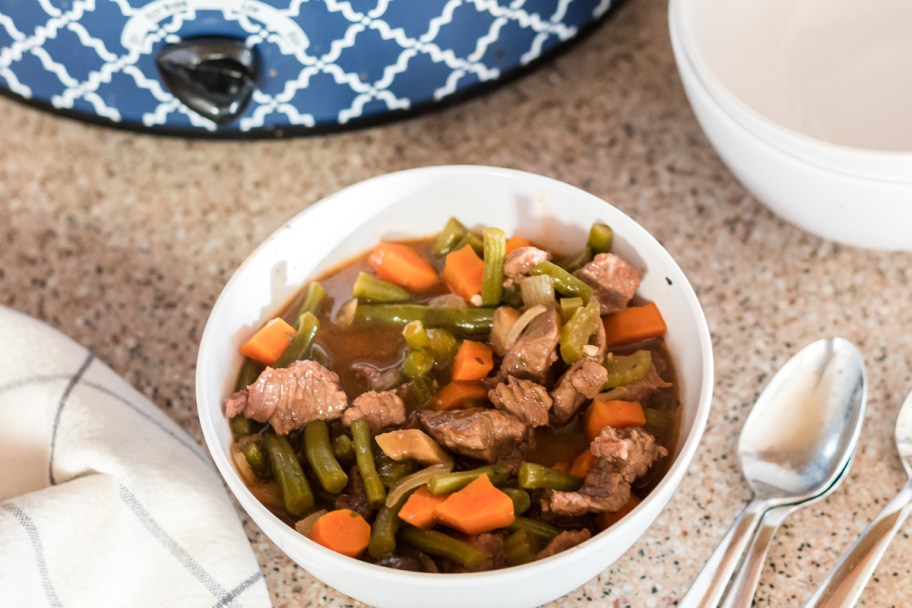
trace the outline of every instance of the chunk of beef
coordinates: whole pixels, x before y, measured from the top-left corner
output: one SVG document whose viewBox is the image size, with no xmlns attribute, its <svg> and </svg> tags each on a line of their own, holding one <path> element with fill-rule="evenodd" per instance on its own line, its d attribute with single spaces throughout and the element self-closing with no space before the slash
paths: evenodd
<svg viewBox="0 0 912 608">
<path fill-rule="evenodd" d="M 489 391 L 489 398 L 496 408 L 511 413 L 525 423 L 534 426 L 546 426 L 548 422 L 548 413 L 552 405 L 552 400 L 544 387 L 529 380 L 515 378 L 510 376 L 507 383 L 500 383 L 493 389 Z"/>
<path fill-rule="evenodd" d="M 501 381 L 508 376 L 512 376 L 531 380 L 543 385 L 547 383 L 551 366 L 557 359 L 556 349 L 559 341 L 560 325 L 560 318 L 555 308 L 550 308 L 533 319 L 529 325 L 504 356 L 498 377 Z"/>
<path fill-rule="evenodd" d="M 359 514 L 369 522 L 373 519 L 374 511 L 370 508 L 363 481 L 357 466 L 352 466 L 348 475 L 349 480 L 341 495 L 335 500 L 334 509 L 348 509 Z"/>
<path fill-rule="evenodd" d="M 638 271 L 621 257 L 608 253 L 600 253 L 595 256 L 593 260 L 576 271 L 575 275 L 594 289 L 594 294 L 601 307 L 601 314 L 607 314 L 624 309 L 635 294 L 640 282 Z"/>
<path fill-rule="evenodd" d="M 342 417 L 342 424 L 347 427 L 353 422 L 360 419 L 366 419 L 370 426 L 372 433 L 376 433 L 385 428 L 392 425 L 402 425 L 406 419 L 406 409 L 403 401 L 395 392 L 389 391 L 380 392 L 370 391 L 356 397 L 351 406 L 344 413 Z"/>
<path fill-rule="evenodd" d="M 561 425 L 566 424 L 586 401 L 591 399 L 599 393 L 607 380 L 609 374 L 598 358 L 585 357 L 572 365 L 560 379 L 551 394 L 553 401 L 552 415 L 556 424 Z"/>
<path fill-rule="evenodd" d="M 530 246 L 518 248 L 506 256 L 504 263 L 504 270 L 505 278 L 504 285 L 507 287 L 517 284 L 524 278 L 529 275 L 530 270 L 539 263 L 550 259 L 551 256 L 549 252 Z"/>
<path fill-rule="evenodd" d="M 582 543 L 591 538 L 591 532 L 587 529 L 581 529 L 579 530 L 568 530 L 561 532 L 551 540 L 545 548 L 538 552 L 535 559 L 542 559 L 557 554 Z"/>
<path fill-rule="evenodd" d="M 504 549 L 504 533 L 493 532 L 470 536 L 465 539 L 466 543 L 487 553 L 488 557 L 475 565 L 468 568 L 450 560 L 442 560 L 443 571 L 449 573 L 482 572 L 503 568 L 508 566 Z"/>
<path fill-rule="evenodd" d="M 664 380 L 658 375 L 654 363 L 645 376 L 639 380 L 626 385 L 614 388 L 604 394 L 604 398 L 610 400 L 617 400 L 643 402 L 652 397 L 657 392 L 674 386 Z"/>
<path fill-rule="evenodd" d="M 298 361 L 283 369 L 266 368 L 252 385 L 226 399 L 226 416 L 230 418 L 240 414 L 257 421 L 270 423 L 277 433 L 283 435 L 300 428 L 316 419 L 329 420 L 339 418 L 348 406 L 347 396 L 340 388 L 338 375 L 314 361 Z"/>
<path fill-rule="evenodd" d="M 493 462 L 510 454 L 513 450 L 527 435 L 527 426 L 511 414 L 497 410 L 489 409 L 473 408 L 464 410 L 450 411 L 426 410 L 419 412 L 419 421 L 424 430 L 440 443 L 453 452 L 472 458 Z"/>
<path fill-rule="evenodd" d="M 617 429 L 608 426 L 591 442 L 590 451 L 597 457 L 579 492 L 566 492 L 554 491 L 542 499 L 542 511 L 561 516 L 578 516 L 590 512 L 616 511 L 627 503 L 631 494 L 631 483 L 646 473 L 655 461 L 669 454 L 665 448 L 657 445 L 652 435 L 638 428 Z"/>
</svg>

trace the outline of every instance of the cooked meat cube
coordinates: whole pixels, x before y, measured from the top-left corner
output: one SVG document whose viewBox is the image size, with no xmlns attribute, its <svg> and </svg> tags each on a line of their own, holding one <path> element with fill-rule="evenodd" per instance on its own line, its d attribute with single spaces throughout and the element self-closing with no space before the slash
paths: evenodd
<svg viewBox="0 0 912 608">
<path fill-rule="evenodd" d="M 369 522 L 373 519 L 374 511 L 370 508 L 363 481 L 357 466 L 352 466 L 348 475 L 349 481 L 342 494 L 335 500 L 334 509 L 348 509 L 357 513 L 363 517 Z"/>
<path fill-rule="evenodd" d="M 283 435 L 300 428 L 316 419 L 329 420 L 339 418 L 348 406 L 347 396 L 340 388 L 338 375 L 314 361 L 298 361 L 283 369 L 266 368 L 252 385 L 226 399 L 226 416 L 230 418 L 240 414 L 257 421 L 270 423 L 277 433 Z"/>
<path fill-rule="evenodd" d="M 579 530 L 567 530 L 560 533 L 551 540 L 548 545 L 537 554 L 536 559 L 542 559 L 557 554 L 582 543 L 591 538 L 591 532 L 587 529 L 581 529 Z"/>
<path fill-rule="evenodd" d="M 472 458 L 492 462 L 510 454 L 517 445 L 525 438 L 528 427 L 512 414 L 492 409 L 471 408 L 466 410 L 450 411 L 426 410 L 419 412 L 419 421 L 424 430 L 445 447 L 456 453 Z"/>
<path fill-rule="evenodd" d="M 391 391 L 378 392 L 371 391 L 362 394 L 355 398 L 351 406 L 344 413 L 342 417 L 343 425 L 347 427 L 353 422 L 360 419 L 367 419 L 373 434 L 389 426 L 403 424 L 406 418 L 406 410 L 403 400 L 395 393 Z"/>
<path fill-rule="evenodd" d="M 578 492 L 566 492 L 554 491 L 542 499 L 542 510 L 561 516 L 578 516 L 590 512 L 616 511 L 628 502 L 631 492 L 631 483 L 645 474 L 655 461 L 669 454 L 665 448 L 657 445 L 653 436 L 638 428 L 616 429 L 607 426 L 592 442 L 590 450 L 596 457 L 595 464 L 585 479 L 583 486 Z"/>
<path fill-rule="evenodd" d="M 508 287 L 519 282 L 524 278 L 529 275 L 530 270 L 539 263 L 550 259 L 551 255 L 546 251 L 530 246 L 518 248 L 506 256 L 504 264 L 504 270 L 505 278 L 504 285 Z"/>
<path fill-rule="evenodd" d="M 550 307 L 547 311 L 535 317 L 522 334 L 504 356 L 498 378 L 502 380 L 510 375 L 531 380 L 543 385 L 547 383 L 551 366 L 557 359 L 556 349 L 559 341 L 560 325 L 560 319 L 557 311 Z"/>
<path fill-rule="evenodd" d="M 618 256 L 608 253 L 599 253 L 592 260 L 573 274 L 595 289 L 594 294 L 601 307 L 601 314 L 607 314 L 624 309 L 633 297 L 640 282 L 637 270 L 627 262 Z"/>
<path fill-rule="evenodd" d="M 653 363 L 653 365 L 644 377 L 639 380 L 623 386 L 617 387 L 605 393 L 605 398 L 611 400 L 617 400 L 643 402 L 647 400 L 660 390 L 671 388 L 673 385 L 663 380 L 658 374 Z"/>
<path fill-rule="evenodd" d="M 544 387 L 529 380 L 515 378 L 510 376 L 507 383 L 500 383 L 493 389 L 489 391 L 489 398 L 496 408 L 511 413 L 522 421 L 532 426 L 546 426 L 548 422 L 548 413 L 552 405 L 552 400 Z"/>
<path fill-rule="evenodd" d="M 607 380 L 608 374 L 605 368 L 597 358 L 585 357 L 572 365 L 564 374 L 551 394 L 553 401 L 552 414 L 557 425 L 566 424 L 586 401 L 591 399 L 599 393 Z"/>
<path fill-rule="evenodd" d="M 479 572 L 508 567 L 504 550 L 504 533 L 493 532 L 470 536 L 465 539 L 466 543 L 487 553 L 489 557 L 473 567 L 466 567 L 450 560 L 443 560 L 443 571 L 450 573 Z"/>
</svg>

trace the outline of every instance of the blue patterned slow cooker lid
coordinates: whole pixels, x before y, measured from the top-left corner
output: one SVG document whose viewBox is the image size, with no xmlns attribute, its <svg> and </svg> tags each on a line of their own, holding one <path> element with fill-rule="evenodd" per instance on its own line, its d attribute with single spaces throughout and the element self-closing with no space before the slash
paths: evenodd
<svg viewBox="0 0 912 608">
<path fill-rule="evenodd" d="M 267 131 L 319 130 L 361 124 L 406 111 L 414 111 L 510 74 L 575 37 L 582 28 L 607 12 L 612 0 L 266 0 L 0 0 L 0 90 L 49 108 L 114 125 L 184 133 L 237 135 Z M 200 39 L 230 41 L 250 51 L 255 60 L 249 75 L 252 93 L 237 114 L 221 125 L 187 106 L 185 95 L 175 95 L 173 80 L 163 79 L 155 59 L 178 43 Z M 179 74 L 194 80 L 199 66 L 195 64 Z M 237 66 L 226 59 L 205 63 L 199 65 Z"/>
</svg>

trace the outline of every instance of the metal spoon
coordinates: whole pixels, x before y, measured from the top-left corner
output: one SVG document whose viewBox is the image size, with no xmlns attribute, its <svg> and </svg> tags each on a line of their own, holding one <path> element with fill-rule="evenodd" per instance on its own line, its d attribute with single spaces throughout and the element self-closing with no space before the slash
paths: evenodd
<svg viewBox="0 0 912 608">
<path fill-rule="evenodd" d="M 823 499 L 837 489 L 848 474 L 855 451 L 853 445 L 850 461 L 831 486 L 819 495 L 799 504 L 776 507 L 763 514 L 759 527 L 743 561 L 731 583 L 723 603 L 724 608 L 749 608 L 753 603 L 753 599 L 760 579 L 767 554 L 776 530 L 789 515 L 801 508 Z"/>
<path fill-rule="evenodd" d="M 912 393 L 903 404 L 896 422 L 895 439 L 899 456 L 909 479 L 899 492 L 865 529 L 857 540 L 840 559 L 836 566 L 807 604 L 808 608 L 826 608 L 854 606 L 892 540 L 901 527 L 912 509 Z"/>
<path fill-rule="evenodd" d="M 839 337 L 815 341 L 795 355 L 776 373 L 758 399 L 747 419 L 740 435 L 738 449 L 744 475 L 754 494 L 678 607 L 717 607 L 725 590 L 760 522 L 762 515 L 771 508 L 799 503 L 817 496 L 833 484 L 846 466 L 857 442 L 866 402 L 866 378 L 862 356 L 853 344 Z"/>
</svg>

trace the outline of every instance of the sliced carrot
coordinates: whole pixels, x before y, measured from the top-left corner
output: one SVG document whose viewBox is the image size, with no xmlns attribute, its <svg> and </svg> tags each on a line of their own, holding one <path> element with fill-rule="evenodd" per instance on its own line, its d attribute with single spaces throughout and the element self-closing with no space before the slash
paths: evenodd
<svg viewBox="0 0 912 608">
<path fill-rule="evenodd" d="M 443 278 L 452 291 L 468 301 L 474 296 L 481 293 L 484 274 L 484 263 L 478 255 L 469 244 L 446 255 L 443 273 Z"/>
<path fill-rule="evenodd" d="M 460 407 L 464 401 L 474 399 L 485 399 L 488 394 L 488 390 L 479 382 L 453 381 L 441 388 L 431 401 L 431 406 L 439 410 L 448 410 Z"/>
<path fill-rule="evenodd" d="M 426 486 L 422 486 L 411 495 L 399 511 L 398 517 L 404 521 L 416 527 L 425 529 L 433 527 L 436 522 L 435 517 L 436 507 L 448 498 L 449 494 L 432 495 Z"/>
<path fill-rule="evenodd" d="M 481 475 L 464 488 L 452 494 L 436 507 L 435 515 L 438 522 L 467 534 L 479 534 L 511 525 L 515 520 L 513 503 L 509 496 L 495 487 L 491 482 L 487 475 Z"/>
<path fill-rule="evenodd" d="M 240 352 L 247 357 L 255 360 L 265 365 L 272 365 L 285 351 L 291 343 L 297 331 L 281 318 L 274 318 L 268 322 L 240 347 Z"/>
<path fill-rule="evenodd" d="M 452 381 L 476 381 L 481 380 L 487 376 L 493 368 L 493 353 L 491 347 L 479 342 L 464 340 L 461 344 L 455 356 L 452 366 Z"/>
<path fill-rule="evenodd" d="M 588 474 L 592 467 L 595 461 L 595 455 L 587 448 L 574 459 L 570 467 L 569 472 L 573 476 L 584 479 Z"/>
<path fill-rule="evenodd" d="M 508 255 L 513 251 L 522 247 L 526 247 L 532 245 L 531 241 L 522 237 L 514 236 L 507 239 L 506 244 L 506 254 Z"/>
<path fill-rule="evenodd" d="M 604 324 L 608 347 L 618 346 L 664 335 L 667 328 L 662 316 L 655 303 L 649 303 L 643 306 L 627 308 L 604 317 Z"/>
<path fill-rule="evenodd" d="M 348 509 L 339 509 L 328 512 L 314 522 L 311 534 L 311 539 L 329 549 L 350 557 L 358 557 L 367 547 L 370 541 L 371 527 L 362 516 Z"/>
<path fill-rule="evenodd" d="M 638 505 L 640 501 L 636 496 L 631 495 L 628 501 L 619 510 L 612 512 L 603 512 L 596 515 L 596 524 L 599 530 L 604 530 L 616 523 Z"/>
<path fill-rule="evenodd" d="M 593 401 L 586 420 L 586 426 L 587 434 L 590 440 L 594 439 L 600 433 L 602 429 L 608 426 L 615 428 L 635 427 L 645 425 L 646 420 L 641 403 L 613 400 L 604 400 L 597 397 Z"/>
<path fill-rule="evenodd" d="M 396 284 L 415 292 L 425 291 L 438 283 L 440 279 L 434 267 L 420 254 L 413 248 L 406 244 L 381 242 L 373 248 L 368 258 L 368 262 L 376 272 L 379 278 Z"/>
</svg>

